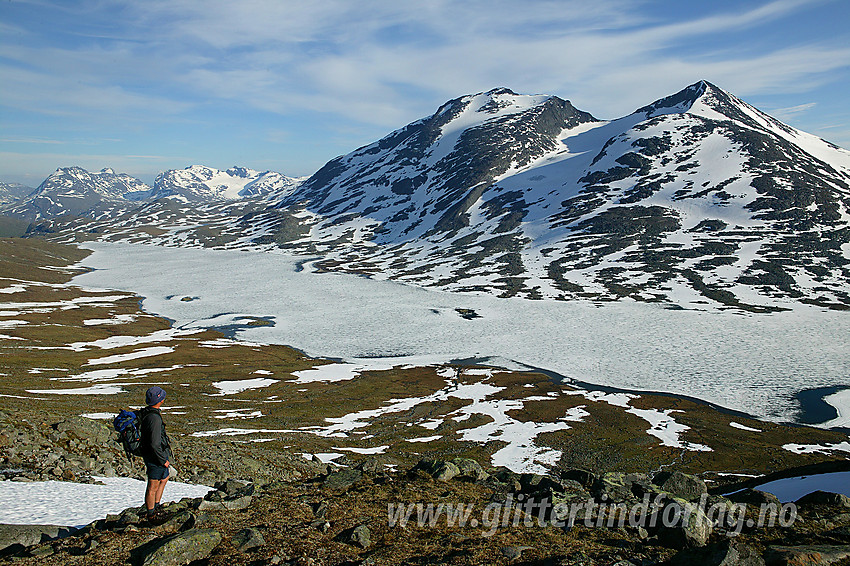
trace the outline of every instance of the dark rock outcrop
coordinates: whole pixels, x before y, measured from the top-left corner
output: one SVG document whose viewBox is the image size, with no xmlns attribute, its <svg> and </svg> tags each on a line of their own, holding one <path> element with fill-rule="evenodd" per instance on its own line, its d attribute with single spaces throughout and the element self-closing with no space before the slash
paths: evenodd
<svg viewBox="0 0 850 566">
<path fill-rule="evenodd" d="M 137 564 L 144 566 L 183 566 L 195 561 L 202 560 L 208 557 L 211 553 L 222 541 L 222 535 L 215 529 L 191 529 L 191 530 L 160 540 L 155 541 L 137 549 Z"/>
</svg>

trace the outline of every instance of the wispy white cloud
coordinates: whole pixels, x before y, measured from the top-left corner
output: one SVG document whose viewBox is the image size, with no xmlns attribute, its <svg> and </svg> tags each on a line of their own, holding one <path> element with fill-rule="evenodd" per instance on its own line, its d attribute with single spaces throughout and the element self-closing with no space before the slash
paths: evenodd
<svg viewBox="0 0 850 566">
<path fill-rule="evenodd" d="M 237 3 L 227 0 L 155 0 L 143 3 L 95 2 L 94 10 L 110 7 L 125 14 L 123 36 L 132 41 L 103 42 L 83 47 L 1 45 L 0 54 L 30 69 L 4 70 L 21 96 L 3 95 L 8 105 L 53 113 L 95 107 L 114 112 L 143 108 L 153 113 L 178 114 L 197 101 L 216 98 L 238 101 L 263 110 L 284 114 L 304 109 L 328 112 L 370 123 L 389 125 L 422 113 L 423 102 L 506 84 L 519 90 L 547 91 L 596 101 L 602 113 L 621 109 L 624 89 L 633 96 L 630 106 L 648 103 L 635 92 L 636 76 L 649 85 L 636 90 L 653 90 L 659 76 L 666 88 L 676 90 L 697 79 L 708 78 L 745 93 L 774 89 L 800 89 L 815 82 L 819 73 L 850 65 L 848 49 L 826 45 L 777 50 L 752 57 L 684 57 L 674 48 L 696 35 L 721 33 L 758 27 L 807 7 L 813 0 L 777 0 L 749 9 L 672 22 L 649 21 L 642 2 L 619 0 L 541 2 L 423 0 L 414 7 L 375 0 L 354 3 L 342 0 L 318 0 L 308 3 L 251 0 Z M 59 82 L 62 89 L 36 88 Z"/>
<path fill-rule="evenodd" d="M 167 41 L 188 37 L 208 47 L 231 50 L 223 61 L 214 58 L 177 76 L 185 87 L 227 99 L 243 101 L 263 110 L 284 114 L 304 109 L 327 112 L 382 126 L 399 125 L 428 111 L 448 97 L 503 85 L 524 91 L 546 91 L 595 102 L 592 111 L 610 114 L 641 105 L 705 77 L 741 94 L 805 90 L 824 81 L 824 73 L 850 65 L 850 51 L 840 46 L 824 44 L 792 48 L 783 47 L 748 57 L 733 54 L 685 57 L 676 48 L 700 35 L 726 33 L 765 25 L 814 4 L 811 0 L 778 0 L 748 9 L 672 23 L 650 21 L 641 13 L 642 3 L 600 0 L 589 9 L 586 2 L 467 2 L 461 4 L 438 0 L 417 3 L 416 9 L 379 2 L 349 2 L 325 0 L 304 5 L 256 1 L 244 5 L 227 2 L 160 2 L 147 12 L 159 22 Z M 175 19 L 173 25 L 162 26 L 160 20 L 177 12 L 197 16 Z"/>
<path fill-rule="evenodd" d="M 790 107 L 781 108 L 767 109 L 771 115 L 781 120 L 785 120 L 791 118 L 818 106 L 816 102 L 811 102 Z"/>
<path fill-rule="evenodd" d="M 823 4 L 840 6 L 844 0 L 776 0 L 719 9 L 706 5 L 688 12 L 696 15 L 674 17 L 645 0 L 532 0 L 520 3 L 510 0 L 419 0 L 415 5 L 377 0 L 314 0 L 310 2 L 271 0 L 149 0 L 141 3 L 122 0 L 82 0 L 72 3 L 38 0 L 39 11 L 47 20 L 0 22 L 0 73 L 3 77 L 0 103 L 17 114 L 28 113 L 66 120 L 123 124 L 159 124 L 191 119 L 214 125 L 222 108 L 244 108 L 299 120 L 304 114 L 320 115 L 351 139 L 357 139 L 354 123 L 371 137 L 433 112 L 446 99 L 503 85 L 519 91 L 557 94 L 600 117 L 614 118 L 704 78 L 743 97 L 809 92 L 848 74 L 850 58 L 846 37 L 754 42 L 762 30 Z M 276 132 L 266 137 L 284 143 L 299 137 L 299 131 L 268 123 L 246 125 L 246 129 Z M 797 105 L 777 111 L 788 117 L 819 109 Z M 27 137 L 16 131 L 9 139 Z"/>
<path fill-rule="evenodd" d="M 775 0 L 748 10 L 727 12 L 672 24 L 655 26 L 641 31 L 637 35 L 648 35 L 650 41 L 661 42 L 697 35 L 724 33 L 766 25 L 779 18 L 786 16 L 807 6 L 824 2 L 821 0 Z"/>
<path fill-rule="evenodd" d="M 55 116 L 82 116 L 93 120 L 104 119 L 113 119 L 117 116 L 128 118 L 132 116 L 142 120 L 149 120 L 154 116 L 177 114 L 191 108 L 193 103 L 149 92 L 134 92 L 120 81 L 111 82 L 91 73 L 63 73 L 57 70 L 31 70 L 0 63 L 0 73 L 3 77 L 3 86 L 0 103 L 11 108 Z"/>
<path fill-rule="evenodd" d="M 39 139 L 37 138 L 0 138 L 0 143 L 32 144 L 60 145 L 67 143 L 65 140 Z"/>
</svg>

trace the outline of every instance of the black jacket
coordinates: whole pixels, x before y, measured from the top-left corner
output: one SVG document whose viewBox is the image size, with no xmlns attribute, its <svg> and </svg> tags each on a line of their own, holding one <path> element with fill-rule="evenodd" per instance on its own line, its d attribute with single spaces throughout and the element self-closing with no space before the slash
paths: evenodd
<svg viewBox="0 0 850 566">
<path fill-rule="evenodd" d="M 146 464 L 154 464 L 163 466 L 167 460 L 170 462 L 173 458 L 170 446 L 170 442 L 165 430 L 165 427 L 159 409 L 147 407 L 139 411 L 142 456 Z"/>
</svg>

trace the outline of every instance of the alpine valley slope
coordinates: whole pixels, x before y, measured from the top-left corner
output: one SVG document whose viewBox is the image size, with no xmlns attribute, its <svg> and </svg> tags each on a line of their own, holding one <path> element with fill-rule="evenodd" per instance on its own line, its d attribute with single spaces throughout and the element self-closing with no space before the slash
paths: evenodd
<svg viewBox="0 0 850 566">
<path fill-rule="evenodd" d="M 103 220 L 93 231 L 91 224 L 58 227 L 66 241 L 92 238 L 142 240 L 163 245 L 198 245 L 259 250 L 279 249 L 321 256 L 318 268 L 365 274 L 454 291 L 479 291 L 538 299 L 634 300 L 666 303 L 688 308 L 735 308 L 758 311 L 784 310 L 806 303 L 825 308 L 850 309 L 850 152 L 786 125 L 704 80 L 618 120 L 600 121 L 558 97 L 518 95 L 504 88 L 451 100 L 432 114 L 349 154 L 334 159 L 267 209 L 244 212 L 220 208 L 203 218 L 181 223 L 177 211 L 164 216 L 160 204 L 148 205 L 144 213 Z"/>
<path fill-rule="evenodd" d="M 4 205 L 15 202 L 26 197 L 35 190 L 31 187 L 16 183 L 4 183 L 0 182 L 0 205 Z"/>
</svg>

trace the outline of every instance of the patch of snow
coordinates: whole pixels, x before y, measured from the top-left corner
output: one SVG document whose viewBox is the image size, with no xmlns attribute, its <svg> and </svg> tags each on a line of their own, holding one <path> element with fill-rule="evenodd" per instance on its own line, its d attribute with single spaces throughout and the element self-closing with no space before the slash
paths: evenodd
<svg viewBox="0 0 850 566">
<path fill-rule="evenodd" d="M 0 288 L 0 293 L 9 294 L 24 292 L 28 289 L 25 285 L 16 284 L 8 287 Z"/>
<path fill-rule="evenodd" d="M 120 314 L 113 317 L 114 318 L 104 319 L 88 319 L 83 321 L 84 326 L 109 325 L 119 325 L 133 322 L 138 316 L 134 314 Z"/>
<path fill-rule="evenodd" d="M 742 430 L 752 432 L 764 432 L 760 429 L 754 428 L 746 426 L 736 422 L 733 421 L 729 423 L 729 426 Z"/>
<path fill-rule="evenodd" d="M 417 424 L 425 429 L 434 430 L 445 421 L 442 419 L 430 419 L 432 420 L 424 421 Z"/>
<path fill-rule="evenodd" d="M 139 507 L 143 505 L 146 482 L 130 478 L 96 478 L 100 484 L 86 484 L 54 481 L 40 482 L 22 482 L 0 481 L 0 524 L 25 524 L 82 526 L 103 518 L 108 514 L 116 514 L 130 507 Z M 169 481 L 164 491 L 162 502 L 177 501 L 185 497 L 202 497 L 213 489 L 206 486 Z"/>
<path fill-rule="evenodd" d="M 655 409 L 641 409 L 630 406 L 631 400 L 641 398 L 637 395 L 626 393 L 607 393 L 600 391 L 568 390 L 563 392 L 572 395 L 581 395 L 591 401 L 603 401 L 614 406 L 625 408 L 627 413 L 633 414 L 647 421 L 651 426 L 647 433 L 661 440 L 661 445 L 693 451 L 713 451 L 710 447 L 701 444 L 683 441 L 679 438 L 680 434 L 690 429 L 690 427 L 676 422 L 670 415 L 674 412 L 681 412 L 670 409 L 663 410 Z"/>
<path fill-rule="evenodd" d="M 685 431 L 690 429 L 690 427 L 676 422 L 669 414 L 673 412 L 680 412 L 670 409 L 662 411 L 655 409 L 642 409 L 632 408 L 626 411 L 642 418 L 651 424 L 651 428 L 646 433 L 656 437 L 661 440 L 661 445 L 693 451 L 713 451 L 710 447 L 700 444 L 681 440 L 680 435 Z"/>
<path fill-rule="evenodd" d="M 50 378 L 53 380 L 64 382 L 85 381 L 85 382 L 108 381 L 120 378 L 125 379 L 129 377 L 139 377 L 155 373 L 162 373 L 186 367 L 194 367 L 195 364 L 182 365 L 178 364 L 169 367 L 161 368 L 132 369 L 124 368 L 112 368 L 97 370 L 93 370 L 68 376 Z"/>
<path fill-rule="evenodd" d="M 105 420 L 110 419 L 108 420 L 114 419 L 117 415 L 117 413 L 94 413 L 85 413 L 80 416 L 95 420 Z"/>
<path fill-rule="evenodd" d="M 190 330 L 170 328 L 158 331 L 142 336 L 114 336 L 90 342 L 77 342 L 67 345 L 75 351 L 84 351 L 91 348 L 112 349 L 150 343 L 169 341 L 201 332 L 201 330 L 195 329 Z"/>
<path fill-rule="evenodd" d="M 126 392 L 121 386 L 126 384 L 101 384 L 83 388 L 57 389 L 35 390 L 25 390 L 29 393 L 40 394 L 75 395 L 112 395 Z"/>
<path fill-rule="evenodd" d="M 197 437 L 232 436 L 237 436 L 255 434 L 288 433 L 293 433 L 299 431 L 286 429 L 256 429 L 234 428 L 224 428 L 220 429 L 194 432 L 190 434 L 190 436 Z"/>
<path fill-rule="evenodd" d="M 278 380 L 267 378 L 253 378 L 251 379 L 213 382 L 212 385 L 221 391 L 217 394 L 213 394 L 213 396 L 221 396 L 235 394 L 248 390 L 255 389 L 264 388 L 278 382 Z"/>
<path fill-rule="evenodd" d="M 607 393 L 597 390 L 592 391 L 580 390 L 567 390 L 563 393 L 570 395 L 581 395 L 590 401 L 602 401 L 614 406 L 625 408 L 630 408 L 630 402 L 634 399 L 640 399 L 638 395 L 627 393 Z"/>
<path fill-rule="evenodd" d="M 844 441 L 845 442 L 820 445 L 810 445 L 791 443 L 781 446 L 787 450 L 799 454 L 821 453 L 828 454 L 835 451 L 850 452 L 850 442 Z"/>
<path fill-rule="evenodd" d="M 379 454 L 383 454 L 389 448 L 388 444 L 376 447 L 370 448 L 342 447 L 331 447 L 335 450 L 347 451 L 359 454 L 368 455 Z"/>
<path fill-rule="evenodd" d="M 297 378 L 293 383 L 302 384 L 311 383 L 320 381 L 329 382 L 333 382 L 350 380 L 356 378 L 363 371 L 368 370 L 383 370 L 392 369 L 392 365 L 378 363 L 373 365 L 356 364 L 346 363 L 339 363 L 316 366 L 307 370 L 296 371 L 291 373 Z"/>
<path fill-rule="evenodd" d="M 222 414 L 213 415 L 213 418 L 220 419 L 245 419 L 258 418 L 263 416 L 262 410 L 240 409 L 229 410 L 226 409 L 222 410 L 214 410 L 213 412 Z"/>
<path fill-rule="evenodd" d="M 321 462 L 326 464 L 330 463 L 344 455 L 343 453 L 335 452 L 329 452 L 325 453 L 318 453 L 314 454 L 306 453 L 300 453 L 306 459 L 312 461 L 314 456 L 318 458 Z"/>
<path fill-rule="evenodd" d="M 25 338 L 9 336 L 9 335 L 0 334 L 0 339 L 13 340 L 26 340 Z"/>
<path fill-rule="evenodd" d="M 90 360 L 84 365 L 101 365 L 117 363 L 143 358 L 163 355 L 174 351 L 174 347 L 164 346 L 156 346 L 138 350 L 125 354 L 121 354 Z"/>
<path fill-rule="evenodd" d="M 10 398 L 21 399 L 26 399 L 33 400 L 31 399 L 40 400 L 48 400 L 47 398 L 41 397 L 32 397 L 15 395 L 5 394 L 0 394 L 0 397 Z"/>
<path fill-rule="evenodd" d="M 416 438 L 412 438 L 404 439 L 408 442 L 419 443 L 425 443 L 435 441 L 443 437 L 440 435 L 435 435 L 433 436 L 422 437 Z"/>
<path fill-rule="evenodd" d="M 585 406 L 577 406 L 569 409 L 565 415 L 561 420 L 575 422 L 583 422 L 583 419 L 591 414 L 585 410 Z"/>
</svg>

